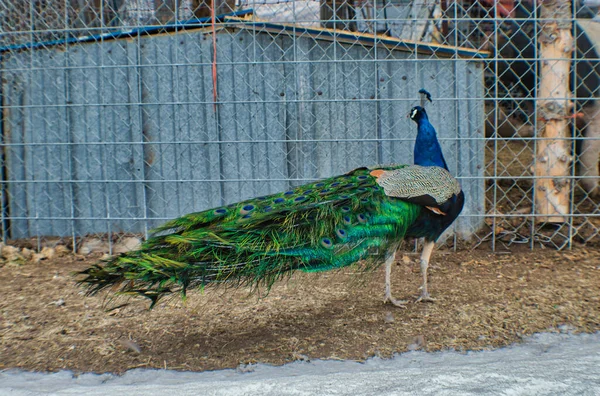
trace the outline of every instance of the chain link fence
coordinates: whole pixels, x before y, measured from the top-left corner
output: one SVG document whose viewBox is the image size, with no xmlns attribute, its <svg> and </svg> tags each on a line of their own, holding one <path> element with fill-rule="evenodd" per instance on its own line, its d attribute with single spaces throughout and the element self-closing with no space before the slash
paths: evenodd
<svg viewBox="0 0 600 396">
<path fill-rule="evenodd" d="M 114 253 L 161 222 L 183 214 L 278 191 L 367 164 L 411 161 L 416 128 L 405 116 L 417 102 L 417 90 L 425 86 L 434 96 L 428 112 L 439 134 L 451 172 L 459 178 L 467 197 L 466 208 L 446 243 L 455 247 L 468 245 L 502 249 L 512 245 L 564 248 L 578 242 L 597 247 L 600 240 L 600 103 L 597 98 L 600 85 L 600 23 L 595 2 L 458 0 L 253 1 L 147 0 L 15 0 L 0 3 L 2 179 L 2 239 L 29 239 L 36 248 L 63 242 L 78 249 L 95 243 Z"/>
</svg>

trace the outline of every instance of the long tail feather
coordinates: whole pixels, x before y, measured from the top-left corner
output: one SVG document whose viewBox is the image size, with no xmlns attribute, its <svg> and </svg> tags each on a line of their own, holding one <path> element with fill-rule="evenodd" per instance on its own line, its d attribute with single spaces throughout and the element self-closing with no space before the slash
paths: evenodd
<svg viewBox="0 0 600 396">
<path fill-rule="evenodd" d="M 347 174 L 298 187 L 291 191 L 246 201 L 228 206 L 190 214 L 171 221 L 158 228 L 139 250 L 123 254 L 102 265 L 94 265 L 79 274 L 84 276 L 79 282 L 87 287 L 89 295 L 108 288 L 117 288 L 121 294 L 143 296 L 152 300 L 152 306 L 165 295 L 178 291 L 184 296 L 188 288 L 225 284 L 263 286 L 269 287 L 277 280 L 297 270 L 310 271 L 322 271 L 347 266 L 369 257 L 378 259 L 388 245 L 402 238 L 421 210 L 420 206 L 386 196 L 367 169 L 361 168 Z"/>
</svg>

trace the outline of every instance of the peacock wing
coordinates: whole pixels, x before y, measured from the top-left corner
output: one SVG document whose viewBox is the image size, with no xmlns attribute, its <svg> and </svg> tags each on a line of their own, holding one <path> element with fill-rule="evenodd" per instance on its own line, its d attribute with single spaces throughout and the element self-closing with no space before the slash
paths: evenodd
<svg viewBox="0 0 600 396">
<path fill-rule="evenodd" d="M 369 173 L 377 178 L 376 183 L 383 188 L 387 196 L 399 198 L 423 206 L 440 208 L 445 206 L 446 203 L 461 192 L 461 187 L 457 180 L 446 170 L 440 167 L 431 166 L 427 167 L 413 165 L 394 169 L 374 169 Z"/>
</svg>

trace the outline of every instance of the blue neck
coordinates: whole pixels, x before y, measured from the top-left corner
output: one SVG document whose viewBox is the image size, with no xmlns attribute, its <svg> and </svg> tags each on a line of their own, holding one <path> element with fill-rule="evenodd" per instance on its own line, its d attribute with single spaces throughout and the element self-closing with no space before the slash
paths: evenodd
<svg viewBox="0 0 600 396">
<path fill-rule="evenodd" d="M 424 111 L 416 121 L 418 125 L 418 132 L 414 148 L 414 164 L 424 166 L 436 166 L 448 169 L 446 162 L 443 156 L 442 150 L 437 138 L 435 129 L 429 121 L 425 112 Z"/>
</svg>

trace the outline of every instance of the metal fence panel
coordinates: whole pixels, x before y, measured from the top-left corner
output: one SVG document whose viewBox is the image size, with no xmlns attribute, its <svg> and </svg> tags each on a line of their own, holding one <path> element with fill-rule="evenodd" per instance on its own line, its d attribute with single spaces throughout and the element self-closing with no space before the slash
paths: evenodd
<svg viewBox="0 0 600 396">
<path fill-rule="evenodd" d="M 83 45 L 72 48 L 67 53 L 69 57 L 68 82 L 70 101 L 69 107 L 71 155 L 74 202 L 73 208 L 74 231 L 77 235 L 86 230 L 105 230 L 108 226 L 111 231 L 120 232 L 127 230 L 124 220 L 114 220 L 140 217 L 143 210 L 139 197 L 139 186 L 132 181 L 143 181 L 142 146 L 129 143 L 140 139 L 140 122 L 136 106 L 129 103 L 139 102 L 137 86 L 138 72 L 127 65 L 135 64 L 138 52 L 134 44 L 127 41 L 108 41 L 98 45 Z"/>
<path fill-rule="evenodd" d="M 425 86 L 435 98 L 427 112 L 437 129 L 451 172 L 460 179 L 468 202 L 453 230 L 478 244 L 489 242 L 492 249 L 517 243 L 562 248 L 575 241 L 595 245 L 600 239 L 600 105 L 597 98 L 600 78 L 600 33 L 593 9 L 579 2 L 491 2 L 486 0 L 355 2 L 271 0 L 239 1 L 230 16 L 218 16 L 215 59 L 208 5 L 192 0 L 165 2 L 122 0 L 119 7 L 108 1 L 17 1 L 0 3 L 0 55 L 3 161 L 2 238 L 62 236 L 75 239 L 88 233 L 107 235 L 111 240 L 125 233 L 141 233 L 175 216 L 285 189 L 364 165 L 392 162 L 411 162 L 416 127 L 404 116 L 417 101 L 416 90 Z M 539 173 L 546 159 L 543 150 L 554 156 L 555 146 L 566 153 L 557 160 L 566 173 L 552 179 L 564 201 L 562 221 L 547 221 L 540 196 L 549 196 L 548 180 Z M 569 27 L 576 51 L 551 59 L 542 59 L 555 18 L 543 17 L 556 3 L 561 7 L 559 28 Z M 571 62 L 566 98 L 543 97 L 541 73 L 546 65 Z M 573 105 L 573 109 L 559 109 L 567 134 L 556 140 L 545 133 L 548 100 Z M 217 98 L 213 97 L 213 66 L 217 76 Z"/>
<path fill-rule="evenodd" d="M 72 44 L 67 52 L 57 47 L 15 53 L 4 60 L 4 69 L 10 70 L 12 62 L 22 63 L 33 57 L 40 67 L 34 71 L 24 68 L 13 71 L 15 77 L 28 82 L 26 106 L 34 121 L 14 119 L 9 122 L 24 132 L 19 149 L 29 149 L 29 143 L 38 143 L 46 156 L 33 156 L 8 173 L 23 172 L 44 182 L 27 184 L 29 189 L 21 193 L 28 201 L 17 216 L 29 219 L 43 217 L 33 225 L 12 226 L 12 238 L 39 235 L 81 235 L 104 232 L 140 232 L 179 215 L 281 190 L 309 181 L 370 164 L 402 160 L 411 162 L 415 127 L 405 116 L 410 106 L 416 104 L 414 87 L 425 86 L 433 74 L 457 82 L 433 90 L 434 97 L 449 98 L 456 94 L 456 85 L 469 85 L 482 96 L 482 75 L 474 62 L 416 60 L 409 52 L 316 39 L 312 34 L 298 37 L 231 28 L 218 32 L 218 109 L 212 105 L 212 39 L 205 30 L 143 37 L 132 40 L 104 40 L 94 43 Z M 440 100 L 432 114 L 453 171 L 460 171 L 455 157 L 458 102 Z M 468 137 L 483 126 L 482 112 L 461 114 L 468 123 L 461 127 Z M 480 191 L 466 188 L 471 206 L 482 199 Z M 476 74 L 475 82 L 455 78 L 455 72 L 465 73 Z M 471 151 L 468 163 L 482 162 L 481 151 Z M 12 91 L 7 91 L 8 104 L 19 100 Z M 27 153 L 12 156 L 27 159 Z M 382 58 L 382 64 L 369 60 Z"/>
<path fill-rule="evenodd" d="M 66 105 L 67 101 L 67 94 L 65 90 L 65 54 L 47 51 L 34 56 L 30 54 L 8 61 L 12 68 L 22 71 L 9 74 L 10 80 L 4 85 L 3 92 L 14 96 L 5 98 L 5 103 L 14 104 L 15 108 L 8 108 L 3 113 L 8 122 L 4 129 L 6 142 L 11 144 L 6 153 L 8 168 L 6 173 L 9 181 L 7 191 L 11 200 L 11 216 L 15 218 L 14 231 L 18 235 L 43 235 L 49 231 L 69 236 L 70 225 L 68 221 L 73 200 L 70 190 L 69 146 L 64 144 L 69 141 L 69 131 Z"/>
</svg>

